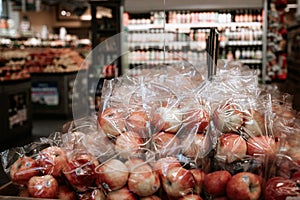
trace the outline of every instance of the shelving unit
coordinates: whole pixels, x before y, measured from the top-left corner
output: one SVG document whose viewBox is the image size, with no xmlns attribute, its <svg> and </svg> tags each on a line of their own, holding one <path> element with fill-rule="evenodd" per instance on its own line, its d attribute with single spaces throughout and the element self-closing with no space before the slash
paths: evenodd
<svg viewBox="0 0 300 200">
<path fill-rule="evenodd" d="M 220 34 L 219 53 L 219 58 L 237 60 L 253 69 L 262 70 L 263 46 L 263 8 L 258 9 L 247 9 L 235 11 L 233 10 L 227 10 L 216 12 L 206 11 L 167 11 L 164 24 L 164 16 L 161 11 L 157 11 L 146 14 L 140 14 L 141 18 L 136 14 L 129 14 L 129 23 L 126 29 L 128 32 L 129 62 L 129 71 L 134 75 L 138 74 L 135 67 L 143 65 L 142 68 L 146 68 L 169 63 L 175 62 L 179 60 L 184 59 L 193 64 L 197 64 L 200 62 L 205 62 L 206 56 L 206 41 L 208 34 L 209 28 L 217 28 Z M 177 55 L 176 59 L 170 56 L 172 52 Z M 167 51 L 166 55 L 162 54 L 163 49 Z"/>
<path fill-rule="evenodd" d="M 89 106 L 91 112 L 97 112 L 99 108 L 99 104 L 101 97 L 101 91 L 102 85 L 105 79 L 110 79 L 122 74 L 123 73 L 122 66 L 122 59 L 120 56 L 122 47 L 121 36 L 119 33 L 123 30 L 122 25 L 123 10 L 124 0 L 113 0 L 109 1 L 101 0 L 99 1 L 93 0 L 89 2 L 91 6 L 91 12 L 92 18 L 91 22 L 92 38 L 92 54 L 90 68 L 89 66 L 88 79 Z M 98 13 L 99 9 L 110 11 L 106 16 L 99 16 Z"/>
</svg>

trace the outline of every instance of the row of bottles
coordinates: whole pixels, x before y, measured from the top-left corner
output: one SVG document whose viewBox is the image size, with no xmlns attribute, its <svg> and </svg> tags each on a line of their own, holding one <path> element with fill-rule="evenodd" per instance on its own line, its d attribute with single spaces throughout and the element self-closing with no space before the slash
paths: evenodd
<svg viewBox="0 0 300 200">
<path fill-rule="evenodd" d="M 222 53 L 221 57 L 230 60 L 234 60 L 232 59 L 239 60 L 247 59 L 252 60 L 261 60 L 262 58 L 262 49 L 260 48 L 250 47 L 247 47 L 243 48 L 227 48 L 229 49 L 225 51 L 222 51 Z"/>
<path fill-rule="evenodd" d="M 237 27 L 225 28 L 224 32 L 224 36 L 225 36 L 227 41 L 258 41 L 262 40 L 263 32 L 261 27 L 259 26 L 255 26 L 251 27 Z"/>
<path fill-rule="evenodd" d="M 220 23 L 243 22 L 262 22 L 263 18 L 263 13 L 261 10 L 253 9 L 241 10 L 226 10 L 215 12 L 217 11 L 206 11 L 208 12 L 202 11 L 169 11 L 165 13 L 164 11 L 156 11 L 150 13 L 150 18 L 133 19 L 129 19 L 129 25 L 144 24 L 162 24 L 166 23 L 171 24 L 183 24 L 204 23 L 202 22 L 209 23 Z"/>
</svg>

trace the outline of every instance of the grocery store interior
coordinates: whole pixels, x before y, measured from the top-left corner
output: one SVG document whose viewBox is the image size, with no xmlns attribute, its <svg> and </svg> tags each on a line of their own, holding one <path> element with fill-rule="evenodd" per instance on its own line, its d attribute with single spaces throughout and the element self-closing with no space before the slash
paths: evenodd
<svg viewBox="0 0 300 200">
<path fill-rule="evenodd" d="M 236 63 L 255 72 L 258 84 L 277 94 L 290 94 L 292 109 L 297 113 L 300 109 L 300 68 L 298 59 L 300 46 L 300 1 L 294 0 L 163 0 L 90 0 L 0 0 L 0 103 L 2 107 L 0 111 L 0 151 L 25 145 L 56 132 L 62 132 L 66 125 L 75 118 L 97 113 L 101 105 L 102 86 L 104 82 L 125 74 L 132 77 L 142 76 L 148 70 L 159 67 L 164 64 L 171 65 L 180 61 L 185 61 L 195 66 L 207 67 L 207 58 L 213 55 L 214 60 Z M 2 170 L 0 174 L 0 186 L 9 181 Z"/>
</svg>

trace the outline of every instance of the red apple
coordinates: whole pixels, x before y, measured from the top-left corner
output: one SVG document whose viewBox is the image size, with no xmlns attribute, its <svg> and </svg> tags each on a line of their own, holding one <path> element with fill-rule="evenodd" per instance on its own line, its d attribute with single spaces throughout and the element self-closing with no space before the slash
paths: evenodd
<svg viewBox="0 0 300 200">
<path fill-rule="evenodd" d="M 162 185 L 167 195 L 173 198 L 177 198 L 182 197 L 188 194 L 193 192 L 193 188 L 195 187 L 195 180 L 192 173 L 188 170 L 183 168 L 184 167 L 172 167 L 167 170 L 165 176 L 162 176 Z"/>
<path fill-rule="evenodd" d="M 241 109 L 237 104 L 231 103 L 227 103 L 222 105 L 221 105 L 214 111 L 212 119 L 217 129 L 224 133 L 233 132 L 237 132 L 237 131 L 242 125 L 244 121 L 244 115 Z"/>
<path fill-rule="evenodd" d="M 291 177 L 291 179 L 297 181 L 298 184 L 300 184 L 300 168 L 299 170 L 293 173 Z"/>
<path fill-rule="evenodd" d="M 183 116 L 181 110 L 175 107 L 159 107 L 156 111 L 153 118 L 153 122 L 159 131 L 163 131 L 172 133 L 176 133 L 179 129 L 181 127 L 182 123 Z"/>
<path fill-rule="evenodd" d="M 217 147 L 217 152 L 215 157 L 218 159 L 228 163 L 231 163 L 235 161 L 240 160 L 245 157 L 245 156 L 247 152 L 247 144 L 245 140 L 240 136 L 234 133 L 227 133 L 221 135 L 218 140 Z"/>
<path fill-rule="evenodd" d="M 211 146 L 209 138 L 204 134 L 190 134 L 182 140 L 182 151 L 184 155 L 190 158 L 202 158 L 206 156 L 210 151 L 211 150 Z"/>
<path fill-rule="evenodd" d="M 195 130 L 193 129 L 197 127 L 196 132 L 200 133 L 204 133 L 207 129 L 208 125 L 209 125 L 210 117 L 208 110 L 203 107 L 205 106 L 201 106 L 201 107 L 193 109 L 188 110 L 184 113 L 183 118 L 184 125 L 187 129 L 191 130 Z"/>
<path fill-rule="evenodd" d="M 106 108 L 98 117 L 98 122 L 100 126 L 105 133 L 110 136 L 117 136 L 126 131 L 126 127 L 124 110 L 117 108 L 109 107 L 111 108 Z"/>
<path fill-rule="evenodd" d="M 65 185 L 59 185 L 58 192 L 58 199 L 69 200 L 76 200 L 77 198 L 76 194 L 72 189 Z"/>
<path fill-rule="evenodd" d="M 287 197 L 296 197 L 300 198 L 300 188 L 297 182 L 297 181 L 281 177 L 273 177 L 267 181 L 265 188 L 264 196 L 265 200 L 285 200 L 289 198 Z"/>
<path fill-rule="evenodd" d="M 131 167 L 130 174 L 128 180 L 128 186 L 129 190 L 138 195 L 142 197 L 144 197 L 152 195 L 156 192 L 157 192 L 160 187 L 160 183 L 159 174 L 155 171 L 152 169 L 150 165 L 146 163 L 142 164 L 140 163 L 135 166 L 131 163 Z"/>
<path fill-rule="evenodd" d="M 137 133 L 142 137 L 148 137 L 147 128 L 151 127 L 150 126 L 150 119 L 148 115 L 145 111 L 141 110 L 137 111 L 130 112 L 128 117 L 126 121 L 127 123 L 127 130 L 132 131 Z"/>
<path fill-rule="evenodd" d="M 135 200 L 139 199 L 126 187 L 124 187 L 122 188 L 108 193 L 106 200 Z"/>
<path fill-rule="evenodd" d="M 163 157 L 157 160 L 154 164 L 154 170 L 156 170 L 160 176 L 165 176 L 167 172 L 170 168 L 177 167 L 181 167 L 181 165 L 178 159 L 174 157 L 170 156 L 168 157 Z"/>
<path fill-rule="evenodd" d="M 78 154 L 77 154 L 70 158 L 64 168 L 63 172 L 67 180 L 74 189 L 80 192 L 84 192 L 88 190 L 90 187 L 94 186 L 97 176 L 95 172 L 95 169 L 98 164 L 96 158 L 90 154 L 86 153 Z"/>
<path fill-rule="evenodd" d="M 161 200 L 161 198 L 157 196 L 153 195 L 146 197 L 141 197 L 140 200 Z"/>
<path fill-rule="evenodd" d="M 138 152 L 138 148 L 142 146 L 144 144 L 143 140 L 137 133 L 130 131 L 126 132 L 125 132 L 118 136 L 115 143 L 115 150 L 119 153 L 120 157 L 125 158 L 126 158 L 131 155 Z"/>
<path fill-rule="evenodd" d="M 180 152 L 179 144 L 180 146 L 180 141 L 177 136 L 172 133 L 162 132 L 158 132 L 160 133 L 157 133 L 152 136 L 153 146 L 156 152 L 157 151 L 162 156 L 171 155 L 175 155 Z"/>
<path fill-rule="evenodd" d="M 65 150 L 59 147 L 55 146 L 51 146 L 46 148 L 41 151 L 40 152 L 37 161 L 42 170 L 41 170 L 44 175 L 49 174 L 55 176 L 53 177 L 57 177 L 61 176 L 64 165 L 66 165 L 67 161 L 66 153 Z"/>
<path fill-rule="evenodd" d="M 10 169 L 10 177 L 12 181 L 13 182 L 17 184 L 24 185 L 25 185 L 30 178 L 34 176 L 36 176 L 40 174 L 40 168 L 36 161 L 32 158 L 27 156 L 23 156 L 19 158 L 12 164 L 12 165 Z"/>
<path fill-rule="evenodd" d="M 112 159 L 100 165 L 96 168 L 96 172 L 98 175 L 99 183 L 103 185 L 104 188 L 108 190 L 108 191 L 122 189 L 120 188 L 124 187 L 127 182 L 129 174 L 129 171 L 126 165 L 121 161 L 117 159 Z"/>
<path fill-rule="evenodd" d="M 259 111 L 252 109 L 248 109 L 245 113 L 245 121 L 242 128 L 246 133 L 248 135 L 251 137 L 264 135 L 265 133 L 265 122 L 264 115 L 259 112 Z"/>
<path fill-rule="evenodd" d="M 79 195 L 79 200 L 106 200 L 106 198 L 104 192 L 100 189 L 91 189 L 93 190 L 89 190 L 84 193 Z"/>
<path fill-rule="evenodd" d="M 195 183 L 194 192 L 192 193 L 200 195 L 202 193 L 204 185 L 205 177 L 205 173 L 200 169 L 192 169 L 190 170 L 195 180 Z"/>
<path fill-rule="evenodd" d="M 182 197 L 178 200 L 202 200 L 202 199 L 199 195 L 193 194 L 189 194 L 187 195 Z"/>
<path fill-rule="evenodd" d="M 232 177 L 230 173 L 228 171 L 224 170 L 219 170 L 221 171 L 216 171 L 209 173 L 205 175 L 204 185 L 204 189 L 206 193 L 212 197 L 218 197 L 226 195 L 226 188 L 227 184 L 231 178 Z"/>
<path fill-rule="evenodd" d="M 255 137 L 250 137 L 247 141 L 247 154 L 252 155 L 250 156 L 257 155 L 263 155 L 274 156 L 276 152 L 276 146 L 275 139 L 269 136 L 253 136 Z"/>
<path fill-rule="evenodd" d="M 42 176 L 34 176 L 29 179 L 28 184 L 28 191 L 31 197 L 40 198 L 50 198 L 54 199 L 57 198 L 58 194 L 59 186 L 57 180 L 51 175 L 46 175 Z"/>
<path fill-rule="evenodd" d="M 260 199 L 262 192 L 261 179 L 258 175 L 248 172 L 241 172 L 232 176 L 232 177 L 227 184 L 226 189 L 227 197 L 231 200 L 247 200 L 251 199 L 252 200 L 256 200 Z"/>
</svg>

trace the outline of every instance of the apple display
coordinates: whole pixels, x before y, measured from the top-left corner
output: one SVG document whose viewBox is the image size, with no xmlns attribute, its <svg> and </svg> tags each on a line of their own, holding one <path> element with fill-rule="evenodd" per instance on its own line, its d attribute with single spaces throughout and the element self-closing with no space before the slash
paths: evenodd
<svg viewBox="0 0 300 200">
<path fill-rule="evenodd" d="M 80 194 L 79 196 L 79 200 L 106 200 L 106 197 L 103 191 L 100 189 L 94 188 L 96 189 L 89 190 L 84 193 Z"/>
<path fill-rule="evenodd" d="M 205 173 L 200 169 L 191 169 L 190 172 L 191 172 L 193 176 L 195 181 L 195 185 L 193 193 L 196 194 L 200 195 L 202 193 L 204 185 L 205 177 Z"/>
<path fill-rule="evenodd" d="M 110 192 L 108 194 L 106 198 L 106 200 L 138 200 L 138 198 L 126 187 L 125 187 L 121 188 L 121 189 Z"/>
<path fill-rule="evenodd" d="M 10 177 L 12 181 L 13 182 L 17 184 L 24 185 L 26 184 L 29 179 L 33 176 L 38 176 L 40 173 L 40 168 L 36 161 L 32 158 L 27 156 L 23 156 L 19 158 L 12 164 L 12 165 L 10 169 Z"/>
<path fill-rule="evenodd" d="M 224 170 L 221 170 L 217 171 L 211 172 L 205 175 L 204 186 L 204 191 L 210 196 L 214 198 L 216 197 L 225 196 L 226 194 L 226 187 L 228 183 L 232 176 L 228 171 Z"/>
<path fill-rule="evenodd" d="M 299 199 L 300 197 L 300 190 L 299 183 L 296 183 L 298 182 L 294 180 L 281 177 L 273 177 L 269 179 L 266 184 L 264 194 L 264 199 L 267 200 L 286 200 L 290 198 L 291 199 Z"/>
<path fill-rule="evenodd" d="M 120 157 L 125 158 L 126 158 L 132 154 L 136 153 L 139 151 L 138 149 L 143 146 L 144 142 L 142 138 L 136 133 L 132 131 L 127 131 L 118 136 L 115 143 L 115 149 L 120 155 Z"/>
<path fill-rule="evenodd" d="M 155 171 L 152 168 L 148 163 L 143 163 L 145 164 L 138 163 L 138 164 L 134 166 L 132 162 L 131 164 L 130 175 L 129 174 L 128 182 L 128 186 L 129 190 L 138 195 L 142 197 L 144 197 L 152 195 L 159 190 L 161 184 L 160 181 L 159 174 Z"/>
<path fill-rule="evenodd" d="M 265 134 L 265 122 L 264 115 L 259 112 L 259 111 L 252 109 L 248 109 L 245 113 L 245 121 L 243 125 L 243 131 L 245 131 L 247 135 L 248 135 L 251 137 L 256 136 L 260 136 Z"/>
<path fill-rule="evenodd" d="M 167 107 L 164 106 L 157 108 L 156 113 L 155 113 L 153 118 L 153 122 L 159 131 L 169 132 L 171 133 L 175 133 L 178 131 L 182 124 L 183 116 L 181 110 L 175 107 Z"/>
<path fill-rule="evenodd" d="M 126 165 L 121 161 L 114 158 L 102 164 L 101 164 L 96 168 L 96 172 L 98 175 L 98 180 L 99 182 L 104 188 L 108 190 L 108 191 L 122 189 L 120 188 L 124 187 L 127 182 L 129 174 L 129 171 Z"/>
<path fill-rule="evenodd" d="M 109 136 L 117 136 L 126 131 L 126 128 L 125 115 L 123 110 L 118 108 L 110 107 L 111 108 L 106 108 L 98 117 L 98 122 L 103 131 Z"/>
<path fill-rule="evenodd" d="M 179 198 L 191 193 L 192 193 L 195 186 L 195 180 L 192 173 L 188 170 L 182 167 L 170 167 L 166 172 L 166 174 L 161 177 L 162 183 L 163 188 L 168 196 L 172 198 Z"/>
<path fill-rule="evenodd" d="M 63 172 L 67 180 L 72 187 L 79 192 L 83 192 L 87 191 L 90 187 L 94 186 L 97 176 L 95 172 L 95 168 L 96 168 L 98 164 L 96 159 L 95 158 L 95 157 L 90 154 L 86 153 L 78 154 L 76 154 L 68 160 L 68 161 L 63 170 Z"/>
<path fill-rule="evenodd" d="M 180 152 L 179 144 L 180 146 L 180 141 L 176 135 L 172 133 L 164 132 L 161 132 L 153 134 L 152 139 L 154 150 L 158 152 L 161 156 L 171 155 L 175 155 Z"/>
<path fill-rule="evenodd" d="M 45 175 L 43 176 L 34 176 L 29 179 L 27 187 L 28 187 L 28 191 L 31 197 L 40 198 L 50 198 L 54 199 L 57 198 L 58 194 L 59 186 L 57 180 L 51 175 Z"/>
<path fill-rule="evenodd" d="M 198 133 L 203 133 L 206 131 L 210 121 L 210 116 L 208 110 L 203 107 L 205 106 L 201 106 L 198 108 L 196 108 L 185 111 L 183 115 L 183 122 L 185 127 L 190 130 L 194 130 L 195 126 L 197 128 L 196 131 Z"/>
<path fill-rule="evenodd" d="M 42 173 L 46 175 L 47 174 L 54 175 L 52 176 L 57 177 L 61 176 L 64 165 L 67 163 L 67 159 L 65 150 L 62 148 L 56 146 L 52 146 L 44 149 L 39 153 L 37 161 L 39 165 L 41 168 Z"/>
<path fill-rule="evenodd" d="M 202 158 L 204 157 L 210 152 L 211 148 L 210 139 L 204 134 L 199 133 L 197 134 L 190 134 L 185 137 L 182 142 L 182 153 L 186 156 L 190 158 Z"/>
<path fill-rule="evenodd" d="M 233 200 L 246 200 L 250 199 L 253 200 L 257 200 L 261 198 L 262 193 L 261 178 L 257 175 L 250 172 L 240 172 L 236 174 L 232 176 L 232 177 L 228 182 L 226 187 L 226 191 L 228 199 Z"/>
<path fill-rule="evenodd" d="M 231 103 L 227 103 L 219 106 L 213 113 L 212 119 L 217 129 L 224 133 L 233 132 L 237 132 L 237 130 L 241 127 L 244 122 L 244 115 L 241 109 L 237 104 Z"/>
<path fill-rule="evenodd" d="M 65 185 L 59 185 L 58 192 L 58 199 L 69 200 L 76 200 L 77 198 L 76 193 L 69 187 Z"/>
<path fill-rule="evenodd" d="M 256 136 L 254 137 L 250 137 L 247 141 L 247 154 L 251 155 L 251 156 L 259 154 L 262 155 L 274 156 L 276 152 L 276 144 L 275 139 L 269 136 Z"/>
<path fill-rule="evenodd" d="M 246 156 L 247 150 L 247 144 L 245 140 L 239 135 L 234 133 L 225 133 L 227 134 L 222 134 L 218 139 L 217 148 L 217 152 L 215 157 L 220 160 L 229 163 L 240 160 Z"/>
<path fill-rule="evenodd" d="M 126 119 L 127 125 L 127 130 L 132 131 L 137 133 L 142 137 L 148 137 L 147 128 L 150 128 L 150 119 L 148 115 L 145 111 L 141 110 L 137 111 L 134 111 L 130 112 L 128 118 Z"/>
</svg>

